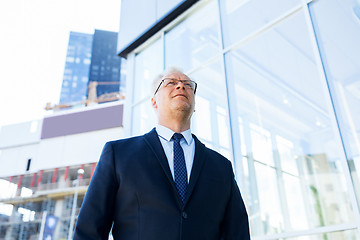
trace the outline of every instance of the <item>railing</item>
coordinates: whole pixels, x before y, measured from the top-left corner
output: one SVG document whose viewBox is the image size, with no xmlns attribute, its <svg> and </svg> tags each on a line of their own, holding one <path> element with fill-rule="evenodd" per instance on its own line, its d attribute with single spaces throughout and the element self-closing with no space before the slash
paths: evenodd
<svg viewBox="0 0 360 240">
<path fill-rule="evenodd" d="M 40 191 L 58 189 L 75 187 L 76 185 L 77 179 L 75 180 L 62 182 L 52 183 L 43 184 L 39 184 L 39 186 L 31 188 L 31 189 L 33 192 Z M 90 179 L 88 178 L 86 179 L 81 179 L 79 185 L 80 186 L 88 186 L 90 182 Z"/>
<path fill-rule="evenodd" d="M 41 182 L 37 187 L 28 188 L 24 188 L 27 190 L 25 192 L 22 188 L 16 189 L 15 189 L 9 185 L 9 189 L 3 189 L 3 190 L 8 192 L 7 197 L 3 198 L 0 197 L 0 202 L 9 200 L 13 199 L 30 198 L 40 194 L 55 190 L 58 190 L 58 192 L 62 192 L 60 191 L 63 190 L 75 189 L 76 185 L 77 179 L 75 180 L 61 182 L 51 183 L 42 184 Z M 80 187 L 88 186 L 90 182 L 90 178 L 85 178 L 87 179 L 81 179 L 79 184 L 79 188 Z"/>
</svg>

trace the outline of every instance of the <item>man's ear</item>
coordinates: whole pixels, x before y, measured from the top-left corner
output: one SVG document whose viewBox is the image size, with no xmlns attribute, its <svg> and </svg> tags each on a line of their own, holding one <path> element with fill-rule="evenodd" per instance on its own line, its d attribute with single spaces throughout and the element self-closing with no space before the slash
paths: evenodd
<svg viewBox="0 0 360 240">
<path fill-rule="evenodd" d="M 156 98 L 154 97 L 151 98 L 152 107 L 155 109 L 157 109 L 157 105 Z"/>
</svg>

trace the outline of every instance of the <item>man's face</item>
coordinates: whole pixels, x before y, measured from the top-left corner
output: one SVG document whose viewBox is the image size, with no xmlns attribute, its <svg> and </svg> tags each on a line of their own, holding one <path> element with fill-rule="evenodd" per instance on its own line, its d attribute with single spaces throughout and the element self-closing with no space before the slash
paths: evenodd
<svg viewBox="0 0 360 240">
<path fill-rule="evenodd" d="M 152 103 L 153 107 L 157 110 L 159 117 L 167 117 L 176 116 L 172 114 L 186 113 L 190 118 L 194 110 L 195 101 L 194 98 L 194 89 L 186 87 L 180 80 L 177 84 L 164 84 L 167 82 L 163 82 L 155 95 L 152 99 Z M 163 79 L 188 80 L 190 80 L 188 76 L 180 72 L 175 72 L 164 76 Z"/>
</svg>

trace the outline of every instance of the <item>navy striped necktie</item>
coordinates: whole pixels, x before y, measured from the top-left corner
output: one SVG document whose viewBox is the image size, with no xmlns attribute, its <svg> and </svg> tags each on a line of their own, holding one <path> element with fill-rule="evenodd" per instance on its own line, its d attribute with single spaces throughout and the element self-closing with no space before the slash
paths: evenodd
<svg viewBox="0 0 360 240">
<path fill-rule="evenodd" d="M 174 133 L 173 137 L 172 137 L 174 140 L 173 144 L 174 162 L 174 172 L 175 184 L 178 192 L 183 203 L 184 203 L 186 196 L 188 182 L 187 184 L 187 172 L 184 154 L 183 150 L 180 144 L 180 140 L 183 138 L 182 134 L 178 133 Z"/>
</svg>

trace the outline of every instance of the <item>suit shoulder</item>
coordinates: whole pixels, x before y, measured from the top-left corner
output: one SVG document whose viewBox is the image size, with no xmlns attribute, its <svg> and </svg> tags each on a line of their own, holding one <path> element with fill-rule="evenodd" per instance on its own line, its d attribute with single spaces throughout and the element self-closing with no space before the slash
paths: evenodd
<svg viewBox="0 0 360 240">
<path fill-rule="evenodd" d="M 142 136 L 134 136 L 136 137 L 131 137 L 122 139 L 114 140 L 106 142 L 104 148 L 112 146 L 110 147 L 113 149 L 129 149 L 138 147 L 144 144 L 144 137 Z"/>
<path fill-rule="evenodd" d="M 143 135 L 135 136 L 121 139 L 110 141 L 109 141 L 105 144 L 109 144 L 113 146 L 129 145 L 133 144 L 144 143 L 146 137 L 149 136 L 157 136 L 155 129 L 155 128 L 149 132 Z"/>
<path fill-rule="evenodd" d="M 133 137 L 132 137 L 120 139 L 109 141 L 105 144 L 115 145 L 131 143 L 135 142 L 140 141 L 143 139 L 143 136 L 135 136 Z"/>
</svg>

